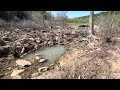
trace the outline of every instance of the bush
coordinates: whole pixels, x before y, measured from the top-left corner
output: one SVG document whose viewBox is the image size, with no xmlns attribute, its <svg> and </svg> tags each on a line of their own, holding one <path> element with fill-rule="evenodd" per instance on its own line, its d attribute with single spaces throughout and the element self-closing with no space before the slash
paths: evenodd
<svg viewBox="0 0 120 90">
<path fill-rule="evenodd" d="M 30 15 L 29 14 L 27 11 L 0 11 L 0 19 L 2 19 L 6 21 L 20 20 L 29 19 L 30 19 Z"/>
</svg>

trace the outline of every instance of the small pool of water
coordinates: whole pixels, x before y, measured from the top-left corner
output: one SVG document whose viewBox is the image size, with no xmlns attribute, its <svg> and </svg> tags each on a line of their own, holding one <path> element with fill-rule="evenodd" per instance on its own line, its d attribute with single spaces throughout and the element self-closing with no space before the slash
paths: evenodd
<svg viewBox="0 0 120 90">
<path fill-rule="evenodd" d="M 64 46 L 62 46 L 58 45 L 60 46 L 56 45 L 58 46 L 49 47 L 45 49 L 38 51 L 33 52 L 23 57 L 22 58 L 22 59 L 29 60 L 31 61 L 35 56 L 35 54 L 37 54 L 41 56 L 43 58 L 49 60 L 43 64 L 45 65 L 43 66 L 49 65 L 53 63 L 61 57 L 67 50 L 68 49 Z"/>
</svg>

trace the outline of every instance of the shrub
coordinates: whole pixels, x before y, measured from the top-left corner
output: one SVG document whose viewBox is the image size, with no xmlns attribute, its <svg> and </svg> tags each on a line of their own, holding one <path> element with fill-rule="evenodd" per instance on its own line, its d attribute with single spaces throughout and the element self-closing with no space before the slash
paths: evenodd
<svg viewBox="0 0 120 90">
<path fill-rule="evenodd" d="M 28 12 L 26 11 L 0 11 L 0 18 L 6 21 L 12 21 L 16 19 L 22 20 L 25 19 L 30 19 L 30 16 Z"/>
</svg>

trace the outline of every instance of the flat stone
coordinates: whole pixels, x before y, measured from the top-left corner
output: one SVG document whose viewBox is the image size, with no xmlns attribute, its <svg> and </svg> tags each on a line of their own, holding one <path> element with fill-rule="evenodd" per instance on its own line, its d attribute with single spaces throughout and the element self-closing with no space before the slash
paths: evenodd
<svg viewBox="0 0 120 90">
<path fill-rule="evenodd" d="M 40 74 L 38 73 L 34 73 L 30 76 L 33 78 L 34 77 L 36 77 Z"/>
<path fill-rule="evenodd" d="M 12 67 L 7 67 L 9 68 L 5 68 L 8 70 L 12 70 Z"/>
<path fill-rule="evenodd" d="M 17 76 L 13 76 L 12 79 L 22 79 L 20 75 L 15 75 Z"/>
<path fill-rule="evenodd" d="M 47 71 L 48 69 L 48 67 L 40 67 L 42 68 L 38 68 L 39 73 L 42 71 Z"/>
<path fill-rule="evenodd" d="M 40 54 L 35 54 L 37 56 Z"/>
<path fill-rule="evenodd" d="M 40 57 L 39 56 L 35 56 L 34 59 L 35 60 L 40 60 Z"/>
<path fill-rule="evenodd" d="M 52 66 L 54 66 L 54 64 L 50 64 L 50 68 Z"/>
<path fill-rule="evenodd" d="M 34 41 L 34 38 L 30 38 L 28 39 Z"/>
<path fill-rule="evenodd" d="M 44 59 L 40 59 L 39 62 L 42 63 L 48 61 Z"/>
<path fill-rule="evenodd" d="M 19 74 L 25 70 L 23 69 L 19 70 L 13 70 L 12 74 L 11 72 L 11 77 L 13 77 Z"/>
<path fill-rule="evenodd" d="M 24 60 L 20 60 L 19 58 L 16 62 L 17 65 L 23 66 L 23 67 L 27 65 L 31 65 L 31 62 Z"/>
<path fill-rule="evenodd" d="M 21 29 L 15 29 L 16 31 Z"/>
</svg>

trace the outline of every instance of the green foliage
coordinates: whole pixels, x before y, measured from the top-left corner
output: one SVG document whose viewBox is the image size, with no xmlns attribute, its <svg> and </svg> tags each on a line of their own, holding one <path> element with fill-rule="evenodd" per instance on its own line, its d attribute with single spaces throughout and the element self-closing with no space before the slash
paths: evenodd
<svg viewBox="0 0 120 90">
<path fill-rule="evenodd" d="M 18 19 L 17 20 L 19 19 L 20 20 L 26 19 L 30 19 L 30 17 L 27 11 L 0 11 L 0 19 L 2 19 L 6 21 L 10 21 Z"/>
<path fill-rule="evenodd" d="M 82 23 L 89 23 L 89 18 L 87 17 L 79 17 L 81 18 L 77 18 L 69 19 L 68 22 L 71 23 L 79 24 Z"/>
<path fill-rule="evenodd" d="M 105 26 L 111 26 L 112 23 L 111 23 L 113 19 L 113 17 L 116 19 L 114 19 L 114 23 L 113 23 L 115 27 L 115 23 L 117 25 L 119 25 L 120 21 L 119 17 L 120 19 L 120 11 L 105 11 L 107 12 L 102 12 L 98 14 L 94 14 L 94 23 L 97 25 L 104 27 Z M 89 23 L 89 15 L 87 16 L 80 17 L 74 18 L 69 18 L 68 23 L 69 21 L 69 24 L 75 25 L 84 24 L 82 23 L 87 24 Z M 115 17 L 114 17 L 114 13 L 115 15 Z M 107 28 L 109 27 L 105 27 Z"/>
<path fill-rule="evenodd" d="M 38 20 L 36 19 L 41 20 L 50 20 L 52 18 L 53 20 L 54 16 L 52 16 L 49 12 L 43 11 L 31 11 L 31 15 L 33 20 Z"/>
</svg>

